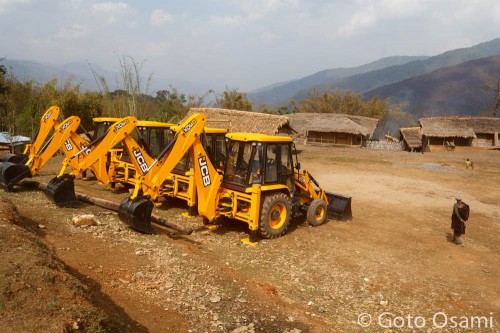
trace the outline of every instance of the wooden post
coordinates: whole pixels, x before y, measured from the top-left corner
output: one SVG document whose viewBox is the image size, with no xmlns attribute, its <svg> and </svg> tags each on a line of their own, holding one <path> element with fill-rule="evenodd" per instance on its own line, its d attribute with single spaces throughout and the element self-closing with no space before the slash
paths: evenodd
<svg viewBox="0 0 500 333">
<path fill-rule="evenodd" d="M 498 146 L 499 144 L 499 132 L 497 131 L 494 132 L 493 141 L 493 146 Z"/>
<path fill-rule="evenodd" d="M 76 196 L 78 200 L 84 202 L 92 204 L 104 208 L 114 211 L 119 211 L 119 204 L 111 201 L 93 197 L 85 194 L 76 192 Z M 187 227 L 168 221 L 165 219 L 155 215 L 151 215 L 151 221 L 155 223 L 181 232 L 188 235 L 194 231 L 191 227 Z M 41 182 L 28 180 L 22 180 L 18 185 L 26 187 L 33 188 L 43 191 L 45 190 L 47 185 Z"/>
</svg>

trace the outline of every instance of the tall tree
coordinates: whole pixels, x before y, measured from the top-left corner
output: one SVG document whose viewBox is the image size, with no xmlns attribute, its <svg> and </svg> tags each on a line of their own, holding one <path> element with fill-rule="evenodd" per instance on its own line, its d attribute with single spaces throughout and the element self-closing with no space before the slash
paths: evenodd
<svg viewBox="0 0 500 333">
<path fill-rule="evenodd" d="M 338 89 L 334 91 L 325 90 L 323 91 L 316 89 L 308 92 L 308 98 L 303 99 L 299 104 L 295 101 L 290 101 L 295 112 L 300 113 L 338 113 L 355 115 L 371 117 L 381 119 L 385 117 L 389 110 L 389 104 L 390 98 L 382 99 L 378 97 L 374 97 L 370 100 L 365 102 L 361 93 L 354 93 L 350 91 L 343 93 Z"/>
<path fill-rule="evenodd" d="M 246 111 L 252 111 L 252 104 L 248 99 L 246 93 L 240 92 L 236 89 L 227 89 L 219 96 L 216 96 L 216 102 L 217 106 L 222 108 Z"/>
<path fill-rule="evenodd" d="M 6 102 L 6 95 L 8 94 L 9 90 L 6 80 L 7 69 L 4 65 L 0 65 L 0 116 L 1 120 L 0 131 L 4 131 L 8 130 L 9 122 L 9 117 Z M 0 61 L 2 61 L 6 58 L 1 58 Z"/>
</svg>

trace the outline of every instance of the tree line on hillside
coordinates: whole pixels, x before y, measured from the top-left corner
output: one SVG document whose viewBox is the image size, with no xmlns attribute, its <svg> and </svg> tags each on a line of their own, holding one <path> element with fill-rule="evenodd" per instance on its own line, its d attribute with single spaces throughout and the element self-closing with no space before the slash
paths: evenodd
<svg viewBox="0 0 500 333">
<path fill-rule="evenodd" d="M 71 81 L 61 82 L 55 79 L 43 84 L 34 80 L 21 82 L 0 63 L 0 131 L 33 137 L 38 128 L 41 115 L 52 105 L 59 106 L 66 117 L 73 115 L 80 116 L 83 129 L 92 130 L 92 118 L 103 116 L 114 117 L 135 116 L 139 119 L 175 122 L 180 121 L 191 107 L 211 107 L 278 114 L 298 112 L 319 113 L 343 113 L 377 118 L 384 122 L 391 116 L 399 115 L 397 109 L 389 105 L 389 100 L 376 97 L 364 102 L 362 94 L 349 92 L 312 90 L 300 103 L 291 100 L 289 105 L 272 108 L 262 105 L 254 109 L 246 94 L 237 90 L 228 88 L 219 94 L 211 90 L 202 96 L 186 95 L 171 87 L 152 94 L 148 93 L 151 74 L 144 80 L 142 74 L 142 63 L 138 63 L 130 57 L 122 57 L 120 61 L 122 87 L 116 90 L 110 90 L 105 79 L 94 72 L 94 76 L 100 87 L 100 91 L 82 91 L 80 84 Z"/>
</svg>

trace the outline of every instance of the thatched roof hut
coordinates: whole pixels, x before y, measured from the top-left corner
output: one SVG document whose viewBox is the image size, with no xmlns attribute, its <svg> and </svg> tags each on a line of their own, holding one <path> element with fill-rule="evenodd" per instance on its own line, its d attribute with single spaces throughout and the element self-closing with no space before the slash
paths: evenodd
<svg viewBox="0 0 500 333">
<path fill-rule="evenodd" d="M 455 144 L 467 146 L 494 146 L 498 144 L 498 134 L 500 131 L 500 118 L 488 117 L 474 117 L 455 116 L 451 117 L 443 117 L 423 118 L 419 120 L 421 127 L 422 134 L 424 138 L 425 144 L 434 145 L 446 141 L 453 141 Z"/>
<path fill-rule="evenodd" d="M 287 115 L 290 117 L 292 127 L 300 133 L 306 134 L 306 131 L 313 130 L 319 132 L 335 132 L 351 134 L 359 134 L 365 136 L 371 137 L 378 123 L 378 119 L 366 117 L 343 114 L 325 113 L 296 113 Z"/>
<path fill-rule="evenodd" d="M 203 113 L 207 118 L 207 127 L 221 128 L 226 129 L 230 132 L 241 132 L 260 133 L 269 135 L 284 134 L 291 135 L 294 131 L 290 125 L 290 121 L 288 117 L 254 112 L 215 108 L 191 108 L 187 114 L 185 119 L 195 113 Z"/>
<path fill-rule="evenodd" d="M 422 149 L 422 135 L 421 128 L 419 127 L 409 127 L 407 128 L 401 128 L 400 131 L 403 139 L 406 145 L 410 151 Z"/>
<path fill-rule="evenodd" d="M 291 125 L 300 135 L 305 137 L 308 143 L 318 142 L 326 144 L 355 144 L 360 143 L 363 139 L 367 140 L 371 138 L 378 124 L 378 119 L 344 114 L 320 113 L 296 113 L 294 114 L 289 114 Z"/>
<path fill-rule="evenodd" d="M 465 120 L 465 117 L 435 117 L 433 118 L 423 118 L 419 120 L 422 130 L 422 134 L 429 137 L 448 138 L 454 137 L 465 138 L 475 138 L 476 136 L 473 128 L 469 126 Z"/>
</svg>

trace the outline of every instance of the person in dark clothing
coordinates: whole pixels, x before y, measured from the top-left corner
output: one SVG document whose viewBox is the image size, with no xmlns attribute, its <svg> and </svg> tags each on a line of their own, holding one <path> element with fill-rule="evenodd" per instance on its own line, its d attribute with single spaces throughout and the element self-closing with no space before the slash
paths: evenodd
<svg viewBox="0 0 500 333">
<path fill-rule="evenodd" d="M 466 224 L 467 219 L 468 221 L 470 209 L 468 205 L 462 201 L 462 198 L 458 195 L 456 198 L 456 202 L 453 207 L 452 220 L 451 227 L 453 230 L 453 242 L 459 245 L 464 246 L 463 237 L 461 236 L 465 234 Z"/>
</svg>

